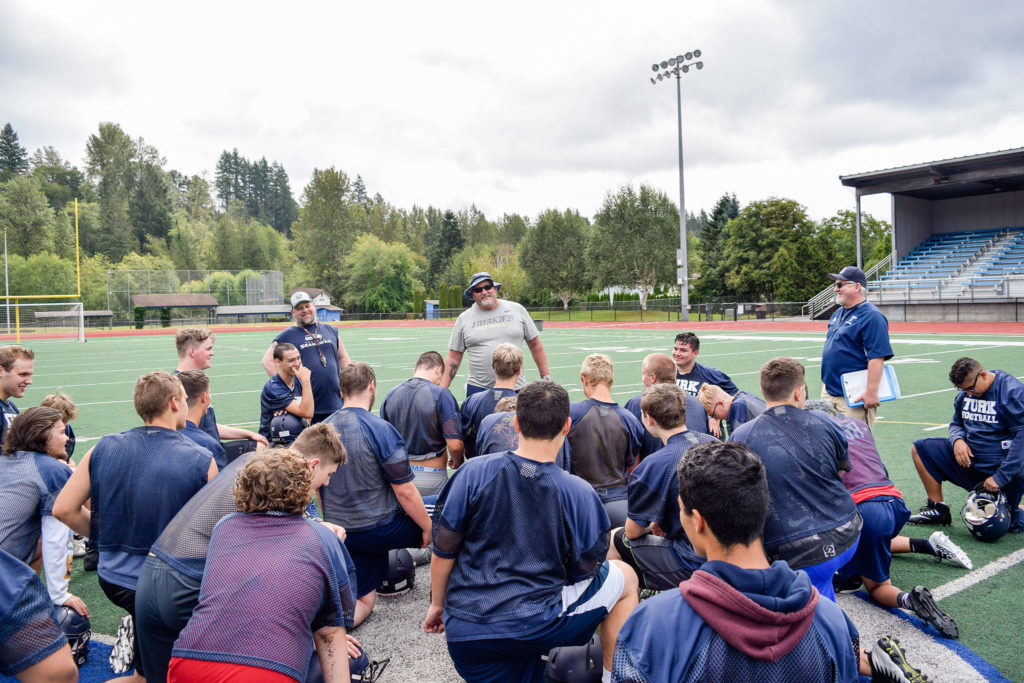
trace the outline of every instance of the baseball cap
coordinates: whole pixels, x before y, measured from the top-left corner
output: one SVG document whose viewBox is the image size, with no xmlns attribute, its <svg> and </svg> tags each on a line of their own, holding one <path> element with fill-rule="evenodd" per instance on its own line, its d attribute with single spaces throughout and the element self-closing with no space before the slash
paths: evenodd
<svg viewBox="0 0 1024 683">
<path fill-rule="evenodd" d="M 297 306 L 303 302 L 312 302 L 312 298 L 310 297 L 308 293 L 301 291 L 294 293 L 291 297 L 291 306 L 293 309 L 299 307 Z"/>
<path fill-rule="evenodd" d="M 496 290 L 500 290 L 502 284 L 495 282 L 490 273 L 485 271 L 483 272 L 479 272 L 473 275 L 468 286 L 464 291 L 464 296 L 468 299 L 472 299 L 472 288 L 485 281 L 491 281 Z"/>
<path fill-rule="evenodd" d="M 838 273 L 829 273 L 829 278 L 835 281 L 846 281 L 858 283 L 865 288 L 867 285 L 867 280 L 863 271 L 855 266 L 846 266 Z"/>
</svg>

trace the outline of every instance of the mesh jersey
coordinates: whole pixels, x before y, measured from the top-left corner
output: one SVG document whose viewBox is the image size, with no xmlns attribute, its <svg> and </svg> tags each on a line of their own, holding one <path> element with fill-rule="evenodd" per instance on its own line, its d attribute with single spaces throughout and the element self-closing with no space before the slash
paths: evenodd
<svg viewBox="0 0 1024 683">
<path fill-rule="evenodd" d="M 268 440 L 272 439 L 271 423 L 276 412 L 284 411 L 295 400 L 302 400 L 302 383 L 298 377 L 294 377 L 292 389 L 285 385 L 279 374 L 275 374 L 265 384 L 261 393 L 261 414 L 258 432 Z"/>
<path fill-rule="evenodd" d="M 851 469 L 841 474 L 843 483 L 851 495 L 866 488 L 885 487 L 892 488 L 884 494 L 902 497 L 892 482 L 882 461 L 869 427 L 865 422 L 855 418 L 837 415 L 828 417 L 841 428 L 848 442 L 848 452 Z"/>
<path fill-rule="evenodd" d="M 390 522 L 402 511 L 391 485 L 411 482 L 414 478 L 403 441 L 393 426 L 362 408 L 348 407 L 337 411 L 324 421 L 335 429 L 347 452 L 348 460 L 331 478 L 328 486 L 321 488 L 324 520 L 344 527 L 348 532 L 369 530 Z"/>
<path fill-rule="evenodd" d="M 316 415 L 328 415 L 342 407 L 340 395 L 338 358 L 339 338 L 337 329 L 330 325 L 315 323 L 311 331 L 296 325 L 290 327 L 283 331 L 273 340 L 278 343 L 285 342 L 293 344 L 299 350 L 303 365 L 311 370 L 311 384 Z M 323 364 L 320 360 L 323 353 Z"/>
<path fill-rule="evenodd" d="M 714 436 L 688 430 L 670 437 L 664 448 L 644 459 L 631 474 L 628 486 L 628 518 L 644 527 L 656 522 L 661 527 L 667 539 L 671 541 L 677 557 L 687 568 L 703 561 L 693 549 L 680 522 L 678 501 L 679 489 L 677 473 L 678 464 L 682 457 L 691 447 L 700 443 L 718 441 Z"/>
<path fill-rule="evenodd" d="M 778 405 L 766 411 L 756 419 L 741 426 L 731 436 L 730 441 L 743 442 L 760 457 L 765 467 L 771 499 L 771 503 L 763 537 L 764 547 L 771 553 L 794 541 L 806 539 L 817 547 L 832 541 L 836 555 L 854 543 L 859 534 L 860 524 L 851 529 L 847 524 L 859 517 L 854 503 L 840 478 L 839 470 L 850 470 L 847 441 L 839 427 L 822 414 L 788 405 Z M 820 556 L 816 561 L 797 561 L 795 548 L 792 556 L 784 557 L 794 569 L 816 564 L 829 558 Z M 827 539 L 827 532 L 841 529 L 843 538 Z"/>
<path fill-rule="evenodd" d="M 256 452 L 250 452 L 234 460 L 186 503 L 167 525 L 151 548 L 151 552 L 172 567 L 189 577 L 198 580 L 202 579 L 211 536 L 215 525 L 224 517 L 236 511 L 233 489 L 241 470 Z"/>
<path fill-rule="evenodd" d="M 466 458 L 494 451 L 477 451 L 476 446 L 477 437 L 480 432 L 480 426 L 485 417 L 493 414 L 495 406 L 502 398 L 517 395 L 517 391 L 513 389 L 503 389 L 493 388 L 475 393 L 467 398 L 463 403 L 461 409 L 461 426 L 466 442 Z"/>
<path fill-rule="evenodd" d="M 47 592 L 39 578 L 28 566 L 0 549 L 0 676 L 14 676 L 47 657 L 67 645 L 67 640 L 55 621 L 55 614 Z"/>
<path fill-rule="evenodd" d="M 587 481 L 596 489 L 623 489 L 616 499 L 626 499 L 625 487 L 628 469 L 635 460 L 640 448 L 640 440 L 644 430 L 636 418 L 617 404 L 589 399 L 571 404 L 570 415 L 572 422 L 567 438 L 571 445 L 573 456 L 573 473 Z"/>
<path fill-rule="evenodd" d="M 519 442 L 519 436 L 515 430 L 513 420 L 515 416 L 515 412 L 502 412 L 486 416 L 481 423 L 478 431 L 476 443 L 476 453 L 480 455 L 517 450 Z M 568 440 L 564 440 L 556 458 L 555 465 L 567 471 L 571 471 L 571 449 Z"/>
<path fill-rule="evenodd" d="M 173 648 L 173 656 L 267 668 L 303 681 L 313 650 L 312 632 L 326 626 L 352 627 L 355 601 L 351 588 L 355 580 L 350 557 L 337 537 L 321 525 L 299 516 L 276 513 L 231 514 L 217 524 L 212 537 L 197 606 Z"/>
<path fill-rule="evenodd" d="M 34 558 L 41 531 L 41 517 L 52 515 L 53 503 L 72 473 L 68 465 L 48 455 L 32 452 L 18 451 L 8 456 L 0 456 L 0 548 L 27 564 Z"/>
<path fill-rule="evenodd" d="M 100 572 L 103 576 L 103 552 L 119 552 L 144 558 L 153 543 L 171 519 L 206 482 L 211 459 L 210 453 L 176 431 L 152 426 L 144 426 L 102 437 L 93 450 L 89 464 L 93 523 L 96 528 L 95 540 L 101 553 Z"/>
<path fill-rule="evenodd" d="M 380 408 L 380 417 L 394 426 L 405 442 L 410 461 L 429 459 L 444 454 L 447 445 L 445 439 L 462 439 L 457 402 L 450 391 L 422 378 L 413 378 L 390 390 Z"/>
<path fill-rule="evenodd" d="M 0 443 L 2 443 L 6 435 L 7 430 L 13 420 L 20 412 L 16 406 L 11 402 L 0 399 Z"/>
<path fill-rule="evenodd" d="M 726 420 L 726 424 L 729 434 L 735 431 L 738 427 L 755 418 L 765 411 L 765 402 L 753 395 L 743 391 L 739 391 L 734 397 Z"/>
<path fill-rule="evenodd" d="M 643 433 L 641 444 L 640 458 L 642 459 L 662 449 L 664 445 L 660 439 L 652 435 L 644 426 L 641 407 L 642 393 L 630 399 L 625 405 L 625 409 L 634 415 L 643 428 Z M 709 434 L 708 415 L 702 403 L 696 397 L 685 393 L 685 408 L 686 412 L 685 423 L 688 431 Z"/>
<path fill-rule="evenodd" d="M 464 464 L 443 488 L 433 514 L 433 550 L 440 558 L 455 558 L 445 601 L 445 623 L 448 640 L 470 640 L 494 637 L 510 637 L 530 633 L 549 623 L 562 611 L 561 590 L 567 585 L 592 577 L 605 559 L 608 550 L 610 522 L 599 499 L 586 482 L 563 471 L 553 463 L 540 463 L 506 452 L 477 457 Z"/>
<path fill-rule="evenodd" d="M 185 436 L 209 452 L 220 470 L 227 465 L 227 457 L 226 452 L 219 440 L 215 439 L 208 433 L 200 428 L 194 423 L 187 421 L 186 427 L 180 432 Z"/>
<path fill-rule="evenodd" d="M 734 395 L 739 391 L 728 375 L 718 369 L 695 362 L 690 372 L 684 374 L 676 371 L 676 384 L 687 393 L 696 397 L 702 385 L 707 383 L 719 386 L 730 395 Z"/>
</svg>

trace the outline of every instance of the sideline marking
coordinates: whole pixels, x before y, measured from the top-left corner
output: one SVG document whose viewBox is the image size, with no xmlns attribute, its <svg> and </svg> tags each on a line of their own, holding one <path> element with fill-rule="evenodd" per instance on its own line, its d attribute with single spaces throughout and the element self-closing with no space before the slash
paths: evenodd
<svg viewBox="0 0 1024 683">
<path fill-rule="evenodd" d="M 930 590 L 935 600 L 943 600 L 1024 561 L 1024 549 L 1020 549 L 1010 554 L 1002 557 L 959 578 Z"/>
</svg>

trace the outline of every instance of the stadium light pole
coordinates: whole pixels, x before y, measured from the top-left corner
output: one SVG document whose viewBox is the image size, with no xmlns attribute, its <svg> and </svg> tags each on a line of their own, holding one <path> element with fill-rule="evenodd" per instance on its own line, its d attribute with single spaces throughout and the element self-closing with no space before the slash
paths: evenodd
<svg viewBox="0 0 1024 683">
<path fill-rule="evenodd" d="M 649 79 L 654 86 L 661 81 L 670 79 L 673 74 L 676 78 L 677 90 L 678 163 L 679 169 L 680 247 L 677 253 L 677 281 L 680 286 L 681 311 L 680 316 L 681 321 L 689 321 L 688 270 L 686 221 L 684 189 L 684 176 L 681 108 L 681 75 L 689 72 L 691 67 L 701 71 L 704 65 L 700 60 L 701 50 L 698 49 L 672 57 L 652 65 L 652 71 L 656 72 L 656 76 Z"/>
</svg>

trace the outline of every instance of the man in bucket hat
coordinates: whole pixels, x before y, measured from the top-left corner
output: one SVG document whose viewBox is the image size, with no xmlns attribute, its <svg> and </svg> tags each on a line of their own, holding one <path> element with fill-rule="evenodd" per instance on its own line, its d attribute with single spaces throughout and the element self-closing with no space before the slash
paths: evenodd
<svg viewBox="0 0 1024 683">
<path fill-rule="evenodd" d="M 480 272 L 473 275 L 468 286 L 464 291 L 464 296 L 473 300 L 473 305 L 462 313 L 456 321 L 451 337 L 441 386 L 448 388 L 456 376 L 465 353 L 469 352 L 469 376 L 467 382 L 467 396 L 493 386 L 495 379 L 491 363 L 493 351 L 499 344 L 508 343 L 521 348 L 524 339 L 543 379 L 550 379 L 547 358 L 536 326 L 526 309 L 518 303 L 500 299 L 497 294 L 502 284 L 495 282 L 489 272 Z M 520 375 L 515 388 L 520 389 L 527 382 Z"/>
</svg>

